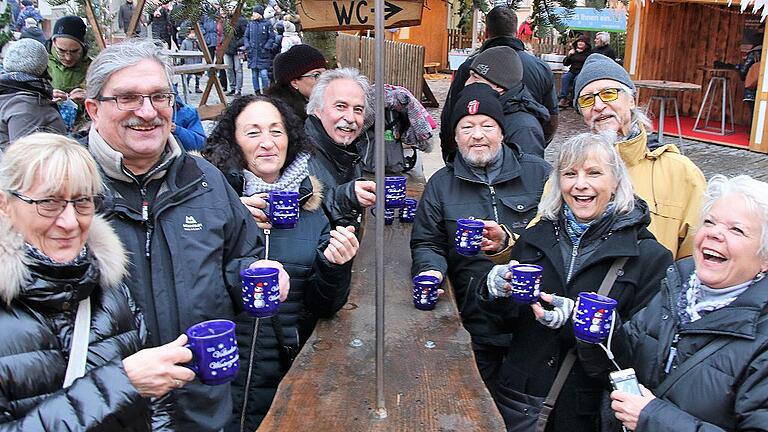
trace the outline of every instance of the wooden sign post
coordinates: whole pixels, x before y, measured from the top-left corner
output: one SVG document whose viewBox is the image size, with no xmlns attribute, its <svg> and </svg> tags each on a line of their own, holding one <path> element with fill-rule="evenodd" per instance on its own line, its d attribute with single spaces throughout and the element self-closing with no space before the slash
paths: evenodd
<svg viewBox="0 0 768 432">
<path fill-rule="evenodd" d="M 305 0 L 297 5 L 302 24 L 303 30 L 358 30 L 373 29 L 375 9 L 373 0 Z M 393 28 L 420 25 L 421 21 L 423 3 L 419 0 L 384 0 L 384 8 L 385 28 Z"/>
</svg>

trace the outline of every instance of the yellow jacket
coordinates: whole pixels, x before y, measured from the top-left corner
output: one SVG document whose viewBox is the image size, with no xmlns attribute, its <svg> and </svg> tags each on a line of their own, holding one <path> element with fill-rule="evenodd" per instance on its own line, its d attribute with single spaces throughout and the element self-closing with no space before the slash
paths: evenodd
<svg viewBox="0 0 768 432">
<path fill-rule="evenodd" d="M 675 260 L 692 255 L 694 233 L 699 221 L 703 195 L 706 187 L 706 180 L 700 169 L 689 159 L 681 154 L 678 148 L 672 144 L 667 144 L 651 150 L 647 148 L 647 135 L 644 129 L 641 134 L 630 140 L 617 142 L 616 149 L 627 168 L 636 194 L 648 203 L 651 214 L 651 222 L 648 228 L 655 236 L 660 243 L 671 251 Z"/>
</svg>

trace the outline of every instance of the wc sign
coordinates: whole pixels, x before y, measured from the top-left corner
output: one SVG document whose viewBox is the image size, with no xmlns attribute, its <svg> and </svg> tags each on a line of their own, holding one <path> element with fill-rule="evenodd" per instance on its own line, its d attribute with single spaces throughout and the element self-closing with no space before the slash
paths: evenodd
<svg viewBox="0 0 768 432">
<path fill-rule="evenodd" d="M 374 0 L 306 0 L 300 3 L 298 9 L 302 24 L 303 30 L 336 30 L 373 29 L 375 16 Z M 385 0 L 384 10 L 385 18 L 385 28 L 392 28 L 419 25 L 421 22 L 422 2 L 410 0 Z"/>
</svg>

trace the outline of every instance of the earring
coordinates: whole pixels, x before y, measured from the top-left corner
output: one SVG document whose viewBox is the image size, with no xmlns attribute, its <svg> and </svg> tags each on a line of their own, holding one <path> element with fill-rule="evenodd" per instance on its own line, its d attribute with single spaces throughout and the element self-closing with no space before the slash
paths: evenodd
<svg viewBox="0 0 768 432">
<path fill-rule="evenodd" d="M 757 282 L 761 280 L 765 277 L 765 272 L 761 270 L 761 271 L 757 273 L 757 274 L 753 280 L 755 282 Z"/>
</svg>

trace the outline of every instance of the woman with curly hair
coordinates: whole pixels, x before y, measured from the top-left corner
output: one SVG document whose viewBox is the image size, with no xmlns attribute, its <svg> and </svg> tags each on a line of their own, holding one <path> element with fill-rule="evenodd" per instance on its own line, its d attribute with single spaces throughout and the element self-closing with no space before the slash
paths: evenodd
<svg viewBox="0 0 768 432">
<path fill-rule="evenodd" d="M 295 45 L 277 56 L 274 61 L 274 70 L 275 82 L 267 89 L 266 94 L 282 99 L 293 109 L 294 113 L 303 121 L 307 118 L 306 105 L 319 75 L 326 70 L 326 59 L 320 51 L 306 44 Z"/>
<path fill-rule="evenodd" d="M 240 430 L 255 430 L 267 412 L 280 381 L 287 371 L 293 358 L 313 329 L 317 318 L 331 317 L 346 302 L 349 292 L 351 261 L 360 246 L 351 227 L 338 227 L 331 231 L 329 221 L 321 209 L 322 187 L 319 181 L 307 172 L 312 147 L 300 120 L 286 103 L 270 96 L 252 95 L 236 99 L 221 116 L 218 124 L 208 139 L 202 155 L 223 172 L 259 225 L 271 238 L 270 258 L 282 262 L 291 278 L 291 289 L 287 300 L 281 304 L 278 315 L 259 324 L 255 339 L 253 333 L 253 318 L 244 313 L 237 317 L 237 339 L 241 357 L 240 373 L 232 386 L 235 411 L 234 421 Z M 292 229 L 272 229 L 264 212 L 267 204 L 265 200 L 269 191 L 299 191 L 301 209 L 298 225 Z"/>
</svg>

